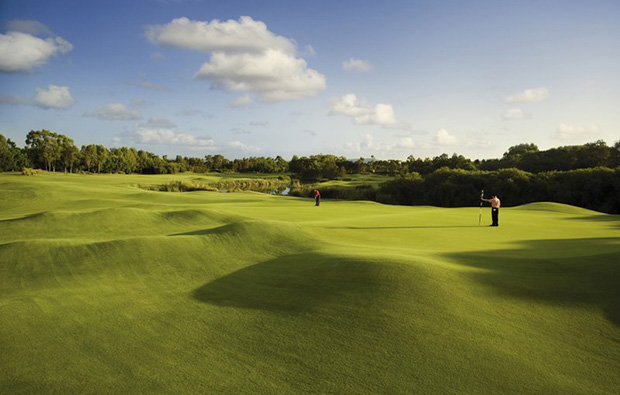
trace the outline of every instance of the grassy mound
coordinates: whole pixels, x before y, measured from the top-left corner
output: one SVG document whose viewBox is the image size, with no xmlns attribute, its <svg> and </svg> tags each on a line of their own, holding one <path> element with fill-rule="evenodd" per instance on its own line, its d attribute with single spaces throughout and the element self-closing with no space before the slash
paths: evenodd
<svg viewBox="0 0 620 395">
<path fill-rule="evenodd" d="M 164 193 L 134 188 L 138 184 L 160 185 L 176 181 L 172 176 L 58 175 L 44 173 L 37 177 L 0 174 L 0 281 L 0 389 L 7 393 L 471 393 L 615 393 L 620 386 L 620 292 L 620 218 L 564 205 L 541 203 L 500 210 L 500 228 L 478 226 L 478 208 L 399 207 L 367 202 L 325 201 L 317 208 L 312 200 L 251 193 L 223 194 L 201 191 L 188 194 Z M 485 225 L 490 219 L 488 209 L 484 210 Z M 180 181 L 198 177 L 188 173 Z"/>
</svg>

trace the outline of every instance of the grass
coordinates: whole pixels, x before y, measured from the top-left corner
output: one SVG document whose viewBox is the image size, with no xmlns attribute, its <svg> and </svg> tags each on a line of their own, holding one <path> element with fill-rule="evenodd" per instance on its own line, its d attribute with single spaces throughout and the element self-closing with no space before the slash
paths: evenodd
<svg viewBox="0 0 620 395">
<path fill-rule="evenodd" d="M 6 172 L 0 178 L 0 392 L 14 394 L 49 393 L 473 393 L 613 394 L 620 390 L 620 217 L 553 203 L 540 203 L 501 210 L 499 228 L 478 227 L 478 208 L 447 208 L 386 206 L 370 202 L 324 201 L 317 209 L 312 200 L 255 193 L 161 192 L 139 189 L 135 185 L 160 185 L 180 180 L 202 182 L 206 176 L 193 174 L 151 176 L 42 174 L 34 178 Z M 483 222 L 489 222 L 490 213 L 485 209 Z"/>
</svg>

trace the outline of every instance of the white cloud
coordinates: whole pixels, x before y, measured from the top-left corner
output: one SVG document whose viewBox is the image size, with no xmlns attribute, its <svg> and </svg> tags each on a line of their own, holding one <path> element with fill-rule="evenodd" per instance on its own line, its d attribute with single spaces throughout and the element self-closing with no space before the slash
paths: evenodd
<svg viewBox="0 0 620 395">
<path fill-rule="evenodd" d="M 138 98 L 139 99 L 135 99 L 131 102 L 134 107 L 143 107 L 146 103 L 146 101 L 144 99 Z"/>
<path fill-rule="evenodd" d="M 416 145 L 413 140 L 413 139 L 409 137 L 404 137 L 406 138 L 401 139 L 397 145 L 396 146 L 397 148 L 404 149 L 412 149 L 416 147 Z"/>
<path fill-rule="evenodd" d="M 138 127 L 135 133 L 135 141 L 141 144 L 160 144 L 207 148 L 215 147 L 214 141 L 212 139 L 200 138 L 188 133 L 177 133 L 176 131 L 169 129 L 163 129 L 144 127 Z"/>
<path fill-rule="evenodd" d="M 53 35 L 51 29 L 44 24 L 38 21 L 34 20 L 28 20 L 17 19 L 7 22 L 7 31 L 13 31 L 25 33 L 33 35 L 45 34 L 51 36 Z"/>
<path fill-rule="evenodd" d="M 235 149 L 241 151 L 245 153 L 255 153 L 260 152 L 260 148 L 253 146 L 245 144 L 237 140 L 236 141 L 228 142 L 225 144 L 227 147 Z"/>
<path fill-rule="evenodd" d="M 522 109 L 518 108 L 513 108 L 506 110 L 502 116 L 503 120 L 513 120 L 522 119 L 524 118 L 524 114 Z"/>
<path fill-rule="evenodd" d="M 233 91 L 248 91 L 257 93 L 259 101 L 274 102 L 295 99 L 314 95 L 326 88 L 325 77 L 313 69 L 308 68 L 305 60 L 296 56 L 297 49 L 294 41 L 270 32 L 264 23 L 245 16 L 236 21 L 230 20 L 223 22 L 216 20 L 210 22 L 194 21 L 184 18 L 178 18 L 165 25 L 147 26 L 145 33 L 146 37 L 155 44 L 172 46 L 201 51 L 211 52 L 211 60 L 203 64 L 195 76 L 210 81 L 212 88 Z"/>
<path fill-rule="evenodd" d="M 562 140 L 575 140 L 579 139 L 598 135 L 600 133 L 600 129 L 595 125 L 593 124 L 585 126 L 574 126 L 561 123 L 552 134 L 551 137 L 555 139 Z"/>
<path fill-rule="evenodd" d="M 277 50 L 268 49 L 261 53 L 250 53 L 232 54 L 220 52 L 213 53 L 210 62 L 203 64 L 195 77 L 210 80 L 213 88 L 235 91 L 249 91 L 257 93 L 260 100 L 266 102 L 275 102 L 296 99 L 313 95 L 325 89 L 325 78 L 316 71 L 308 68 L 305 60 Z"/>
<path fill-rule="evenodd" d="M 409 129 L 408 125 L 404 123 L 396 121 L 394 111 L 392 106 L 388 104 L 378 104 L 373 107 L 369 105 L 366 99 L 362 98 L 358 99 L 355 94 L 347 94 L 339 98 L 335 98 L 331 100 L 331 108 L 330 115 L 343 115 L 351 117 L 356 124 L 365 125 L 380 125 L 385 128 L 398 129 Z"/>
<path fill-rule="evenodd" d="M 116 137 L 112 140 L 117 144 L 129 142 L 137 144 L 162 145 L 182 146 L 192 149 L 213 149 L 217 148 L 213 140 L 208 137 L 199 137 L 189 133 L 176 132 L 177 127 L 169 118 L 149 117 L 147 121 L 138 125 L 132 131 Z"/>
<path fill-rule="evenodd" d="M 60 53 L 65 54 L 69 52 L 73 49 L 73 45 L 67 41 L 60 37 L 42 39 L 26 33 L 10 31 L 5 34 L 0 34 L 0 72 L 19 72 L 28 71 L 34 68 L 46 64 L 51 57 Z"/>
<path fill-rule="evenodd" d="M 136 120 L 142 118 L 141 114 L 137 111 L 126 108 L 123 104 L 117 103 L 113 103 L 105 106 L 101 106 L 96 108 L 94 112 L 88 112 L 83 115 L 85 116 L 89 116 L 98 118 L 106 120 Z"/>
<path fill-rule="evenodd" d="M 459 143 L 458 139 L 453 135 L 450 134 L 447 130 L 442 128 L 442 129 L 438 130 L 438 131 L 435 138 L 435 142 L 440 145 L 445 146 L 455 145 Z"/>
<path fill-rule="evenodd" d="M 140 137 L 139 142 L 143 144 L 159 144 L 174 145 L 207 148 L 211 148 L 215 146 L 214 141 L 210 139 L 201 139 L 191 134 L 185 133 L 179 133 L 169 130 L 152 130 L 142 129 L 137 131 L 137 135 Z"/>
<path fill-rule="evenodd" d="M 543 101 L 549 97 L 549 93 L 548 89 L 544 87 L 539 88 L 527 89 L 521 92 L 516 93 L 505 98 L 505 101 L 510 103 L 514 102 L 531 103 Z"/>
<path fill-rule="evenodd" d="M 372 149 L 374 146 L 373 142 L 374 138 L 371 134 L 366 133 L 366 134 L 361 135 L 361 142 L 348 142 L 346 143 L 346 147 L 351 150 L 359 152 L 363 150 L 365 150 Z"/>
<path fill-rule="evenodd" d="M 352 58 L 347 61 L 342 62 L 342 66 L 344 71 L 363 72 L 367 72 L 372 71 L 373 67 L 368 61 Z"/>
<path fill-rule="evenodd" d="M 383 143 L 375 143 L 374 138 L 371 134 L 367 133 L 362 135 L 361 136 L 361 142 L 347 142 L 345 145 L 346 148 L 352 151 L 361 152 L 365 152 L 369 154 L 376 152 L 387 152 L 392 151 L 395 149 L 401 149 L 406 148 L 399 145 L 400 144 L 395 145 Z"/>
<path fill-rule="evenodd" d="M 261 52 L 266 49 L 277 49 L 290 54 L 295 53 L 295 44 L 289 39 L 276 35 L 267 29 L 267 25 L 260 21 L 254 21 L 251 17 L 243 16 L 238 21 L 230 20 L 223 22 L 216 19 L 211 21 L 194 21 L 184 17 L 174 19 L 166 25 L 155 25 L 147 26 L 145 33 L 146 37 L 154 44 L 160 44 L 207 52 L 250 53 Z"/>
<path fill-rule="evenodd" d="M 75 101 L 72 97 L 68 86 L 64 86 L 48 85 L 47 90 L 39 88 L 35 88 L 35 102 L 39 107 L 46 108 L 66 108 L 71 106 Z"/>
<path fill-rule="evenodd" d="M 252 103 L 252 99 L 249 94 L 245 94 L 235 99 L 235 100 L 229 103 L 228 107 L 233 108 L 247 107 L 248 106 Z"/>
</svg>

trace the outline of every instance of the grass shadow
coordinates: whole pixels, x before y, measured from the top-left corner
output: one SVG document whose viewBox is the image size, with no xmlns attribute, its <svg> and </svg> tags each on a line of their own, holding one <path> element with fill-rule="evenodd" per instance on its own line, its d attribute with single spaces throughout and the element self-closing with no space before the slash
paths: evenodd
<svg viewBox="0 0 620 395">
<path fill-rule="evenodd" d="M 620 215 L 614 215 L 608 214 L 610 215 L 597 215 L 577 217 L 565 218 L 571 221 L 575 220 L 588 221 L 593 221 L 603 223 L 615 228 L 620 229 Z"/>
<path fill-rule="evenodd" d="M 214 305 L 264 310 L 273 312 L 300 313 L 310 311 L 325 304 L 350 302 L 367 304 L 371 303 L 379 287 L 379 274 L 381 265 L 346 257 L 330 256 L 311 252 L 280 257 L 244 268 L 225 276 L 209 282 L 193 291 L 192 296 L 197 300 Z"/>
<path fill-rule="evenodd" d="M 460 264 L 485 270 L 471 273 L 470 276 L 483 285 L 491 288 L 500 295 L 558 304 L 581 305 L 595 305 L 603 311 L 608 320 L 620 327 L 620 238 L 590 238 L 570 240 L 545 240 L 523 241 L 517 248 L 502 250 L 446 254 Z"/>
<path fill-rule="evenodd" d="M 360 227 L 351 226 L 333 227 L 325 227 L 331 229 L 355 229 L 360 230 L 364 229 L 373 230 L 380 230 L 385 229 L 383 230 L 394 229 L 431 229 L 438 228 L 436 229 L 443 228 L 472 228 L 485 227 L 483 226 L 470 225 L 462 226 L 452 226 L 448 225 L 444 226 L 439 225 L 437 226 L 380 226 L 372 227 L 374 226 Z"/>
</svg>

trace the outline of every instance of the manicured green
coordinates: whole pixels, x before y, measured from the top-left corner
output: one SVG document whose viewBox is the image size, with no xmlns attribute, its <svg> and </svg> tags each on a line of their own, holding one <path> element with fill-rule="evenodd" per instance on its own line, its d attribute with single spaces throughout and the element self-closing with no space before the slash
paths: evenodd
<svg viewBox="0 0 620 395">
<path fill-rule="evenodd" d="M 136 187 L 211 176 L 192 174 L 154 176 L 45 174 L 37 176 L 0 173 L 0 394 L 196 393 L 271 394 L 304 393 L 467 393 L 612 394 L 620 392 L 620 217 L 552 203 L 539 203 L 501 210 L 499 229 L 478 225 L 479 208 L 451 208 L 389 206 L 370 202 L 324 201 L 318 208 L 311 199 L 276 196 L 257 193 L 157 192 Z M 483 209 L 483 225 L 490 223 L 489 208 Z"/>
<path fill-rule="evenodd" d="M 360 186 L 364 186 L 369 185 L 376 189 L 380 184 L 394 179 L 394 177 L 392 176 L 377 174 L 350 174 L 346 176 L 346 180 L 331 180 L 318 183 L 314 184 L 319 188 L 326 187 L 333 187 L 352 188 Z"/>
</svg>

